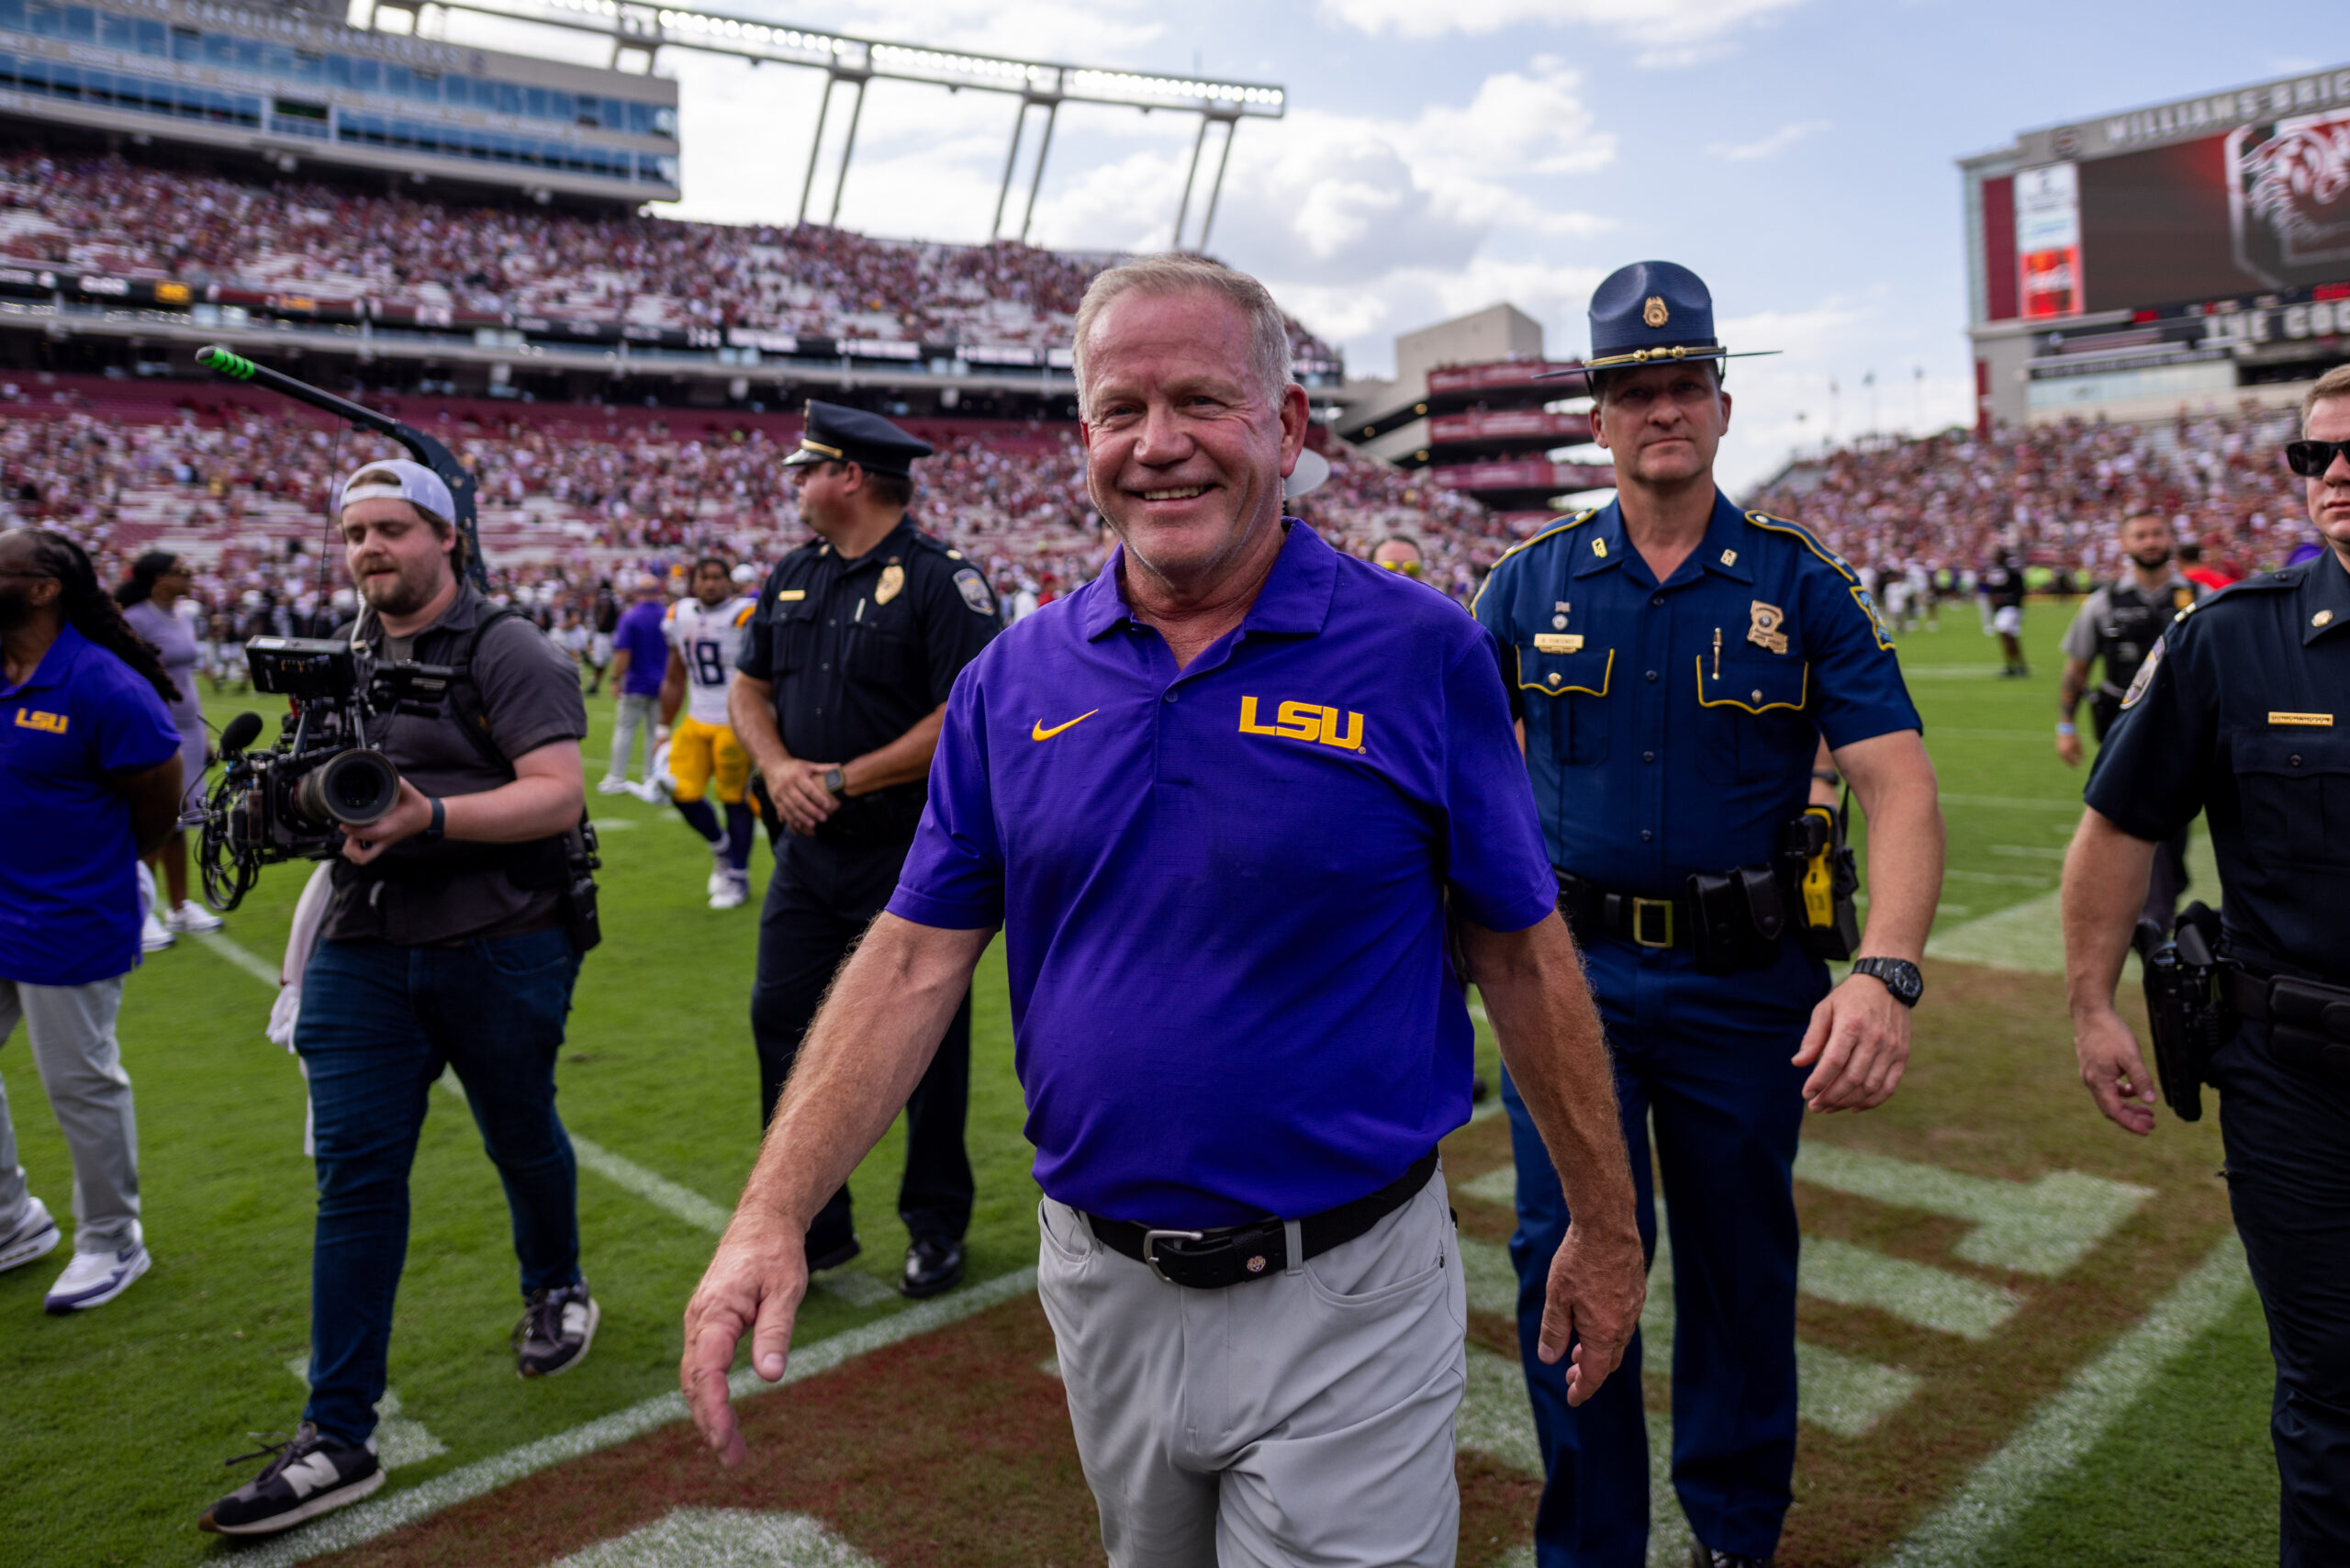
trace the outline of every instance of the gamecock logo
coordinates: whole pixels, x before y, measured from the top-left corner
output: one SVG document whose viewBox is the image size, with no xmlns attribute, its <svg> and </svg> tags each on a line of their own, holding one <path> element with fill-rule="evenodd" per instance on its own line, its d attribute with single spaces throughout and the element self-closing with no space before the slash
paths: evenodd
<svg viewBox="0 0 2350 1568">
<path fill-rule="evenodd" d="M 2251 272 L 2282 286 L 2291 284 L 2291 272 L 2350 259 L 2350 115 L 2335 114 L 2279 121 L 2263 137 L 2260 128 L 2247 128 L 2231 135 L 2236 248 L 2239 263 Z"/>
</svg>

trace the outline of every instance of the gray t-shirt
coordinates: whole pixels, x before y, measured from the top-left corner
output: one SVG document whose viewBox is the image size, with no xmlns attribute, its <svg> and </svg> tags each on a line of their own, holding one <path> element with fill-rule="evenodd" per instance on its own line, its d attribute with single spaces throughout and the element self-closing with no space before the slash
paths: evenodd
<svg viewBox="0 0 2350 1568">
<path fill-rule="evenodd" d="M 327 939 L 377 938 L 400 946 L 446 945 L 465 939 L 552 927 L 560 921 L 558 888 L 519 888 L 508 872 L 510 847 L 419 838 L 399 843 L 381 859 L 386 871 L 338 864 L 334 897 L 320 934 Z M 509 760 L 553 743 L 584 739 L 588 724 L 576 667 L 530 621 L 509 616 L 486 631 L 472 655 L 471 672 L 491 749 Z M 453 699 L 433 718 L 397 714 L 375 722 L 369 738 L 426 796 L 447 797 L 483 792 L 510 781 L 511 769 L 492 765 L 464 734 Z M 411 638 L 386 640 L 371 619 L 372 639 L 382 658 L 411 657 L 427 664 L 456 665 L 478 620 L 491 611 L 487 600 L 468 583 L 441 619 Z"/>
<path fill-rule="evenodd" d="M 201 702 L 196 682 L 199 652 L 193 631 L 180 618 L 159 607 L 151 599 L 127 608 L 123 617 L 136 633 L 155 649 L 179 696 L 167 706 L 175 725 L 183 734 L 202 730 Z"/>
</svg>

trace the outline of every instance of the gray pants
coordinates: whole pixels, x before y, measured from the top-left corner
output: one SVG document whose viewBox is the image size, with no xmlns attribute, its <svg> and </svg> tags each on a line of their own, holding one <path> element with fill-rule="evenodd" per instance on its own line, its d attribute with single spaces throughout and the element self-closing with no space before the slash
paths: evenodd
<svg viewBox="0 0 2350 1568">
<path fill-rule="evenodd" d="M 1102 1246 L 1078 1211 L 1047 1198 L 1040 1205 L 1040 1296 L 1054 1331 L 1080 1461 L 1098 1506 L 1112 1568 L 1236 1568 L 1311 1562 L 1329 1568 L 1451 1568 L 1459 1543 L 1454 1419 L 1465 1384 L 1465 1283 L 1441 1175 L 1362 1237 L 1279 1274 L 1214 1291 L 1162 1282 L 1143 1264 Z"/>
<path fill-rule="evenodd" d="M 0 1045 L 24 1018 L 36 1067 L 70 1151 L 74 1173 L 73 1202 L 77 1252 L 111 1253 L 140 1242 L 136 1126 L 130 1080 L 122 1067 L 115 1028 L 126 977 L 118 976 L 73 987 L 50 987 L 0 979 Z M 23 1221 L 29 1199 L 4 1086 L 0 1083 L 0 1235 Z"/>
<path fill-rule="evenodd" d="M 642 731 L 642 766 L 639 772 L 640 780 L 650 780 L 653 775 L 654 736 L 657 724 L 657 695 L 636 696 L 623 693 L 618 697 L 615 728 L 608 772 L 611 778 L 626 778 L 632 751 L 637 749 L 637 738 Z"/>
</svg>

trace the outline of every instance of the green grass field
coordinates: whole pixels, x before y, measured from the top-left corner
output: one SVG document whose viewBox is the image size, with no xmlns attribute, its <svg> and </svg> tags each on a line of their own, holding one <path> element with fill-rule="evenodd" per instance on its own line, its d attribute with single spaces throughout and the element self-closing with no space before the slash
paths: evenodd
<svg viewBox="0 0 2350 1568">
<path fill-rule="evenodd" d="M 2052 960 L 2053 894 L 2081 784 L 2051 746 L 2057 639 L 2070 608 L 2036 602 L 2027 617 L 2034 678 L 2004 682 L 1969 604 L 1901 646 L 1945 794 L 1953 869 L 1935 935 L 1962 954 L 2020 952 L 2010 969 L 1935 962 L 1912 1082 L 1886 1111 L 1824 1123 L 1814 1135 L 1831 1143 L 2017 1181 L 2069 1168 L 2162 1191 L 2063 1284 L 2032 1292 L 2014 1341 L 1994 1340 L 1979 1367 L 1850 1309 L 1807 1309 L 1806 1327 L 1924 1379 L 1908 1408 L 1868 1439 L 1805 1438 L 1789 1549 L 1806 1562 L 1874 1560 L 2091 1355 L 2135 1322 L 2225 1228 L 2214 1127 L 2165 1124 L 2152 1146 L 2130 1144 L 2097 1119 L 2073 1079 Z M 222 950 L 185 938 L 132 977 L 120 1031 L 138 1096 L 150 1274 L 107 1307 L 64 1320 L 42 1316 L 39 1300 L 64 1254 L 0 1278 L 0 1449 L 8 1458 L 0 1562 L 177 1564 L 224 1551 L 193 1524 L 210 1499 L 252 1471 L 219 1462 L 252 1447 L 246 1432 L 291 1429 L 304 1394 L 288 1363 L 307 1353 L 311 1171 L 301 1152 L 304 1093 L 294 1060 L 262 1035 L 273 990 Z M 399 1439 L 409 1453 L 384 1496 L 674 1389 L 679 1313 L 711 1251 L 710 1231 L 591 1168 L 579 1178 L 585 1268 L 605 1313 L 592 1356 L 574 1374 L 529 1385 L 514 1377 L 507 1336 L 520 1310 L 503 1198 L 456 1098 L 436 1094 L 414 1171 L 414 1226 L 391 1363 Z M 722 1208 L 730 1205 L 755 1149 L 757 1079 L 744 1020 L 756 907 L 716 913 L 704 907 L 705 851 L 672 812 L 596 796 L 605 836 L 605 945 L 586 961 L 561 1071 L 562 1114 L 582 1140 Z M 2274 1472 L 2265 1439 L 2269 1373 L 2258 1306 L 2246 1295 L 2167 1361 L 2150 1390 L 1964 1559 L 1987 1564 L 2256 1562 L 2275 1557 Z M 970 1140 L 979 1194 L 969 1246 L 975 1281 L 1034 1262 L 1033 1200 L 999 949 L 991 948 L 979 976 Z M 803 1346 L 904 1310 L 889 1290 L 906 1239 L 893 1212 L 899 1153 L 893 1135 L 855 1177 L 867 1288 L 811 1295 L 798 1337 Z M 71 1170 L 27 1053 L 14 1041 L 0 1055 L 32 1189 L 65 1215 Z M 274 969 L 304 868 L 272 870 L 226 935 Z M 1806 1227 L 1899 1250 L 1948 1239 L 1839 1204 L 1807 1200 Z M 1447 1156 L 1465 1177 L 1505 1158 L 1490 1121 L 1464 1130 Z M 1506 1234 L 1506 1210 L 1463 1204 L 1464 1231 Z M 591 701 L 590 778 L 599 777 L 610 696 Z M 210 700 L 216 722 L 253 702 Z"/>
</svg>

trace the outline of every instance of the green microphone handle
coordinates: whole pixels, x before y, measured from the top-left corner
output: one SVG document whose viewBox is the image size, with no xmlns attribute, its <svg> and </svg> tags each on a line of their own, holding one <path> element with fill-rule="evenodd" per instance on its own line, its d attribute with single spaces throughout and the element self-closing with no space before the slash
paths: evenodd
<svg viewBox="0 0 2350 1568">
<path fill-rule="evenodd" d="M 196 363 L 226 379 L 251 384 L 308 405 L 358 427 L 373 430 L 401 443 L 418 462 L 438 475 L 450 488 L 455 514 L 451 520 L 468 544 L 468 572 L 476 587 L 486 593 L 489 587 L 476 524 L 476 481 L 442 442 L 406 423 L 257 363 L 222 345 L 210 345 L 197 350 Z"/>
</svg>

